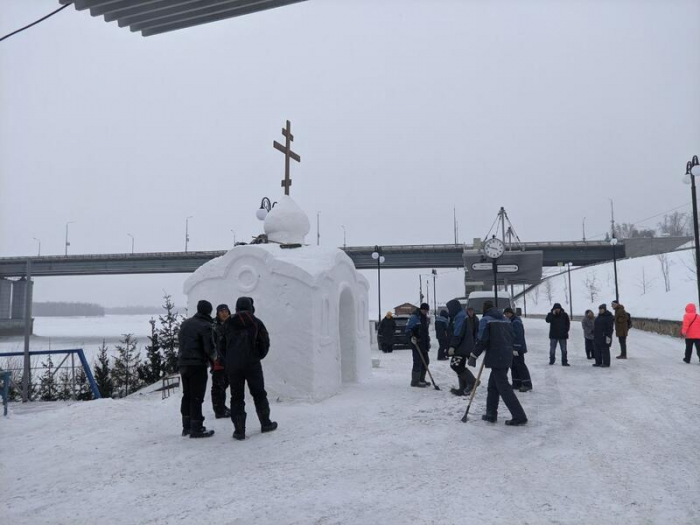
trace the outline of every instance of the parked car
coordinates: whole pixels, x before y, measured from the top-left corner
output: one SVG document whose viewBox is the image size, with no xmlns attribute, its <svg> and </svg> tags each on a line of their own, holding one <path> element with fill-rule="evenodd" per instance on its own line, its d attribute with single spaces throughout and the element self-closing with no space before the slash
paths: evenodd
<svg viewBox="0 0 700 525">
<path fill-rule="evenodd" d="M 411 347 L 410 338 L 406 335 L 405 330 L 407 324 L 410 317 L 409 315 L 395 315 L 394 318 L 396 322 L 396 327 L 394 335 L 394 349 L 409 348 Z M 378 342 L 380 349 L 381 347 L 383 338 L 381 334 L 378 334 Z"/>
<path fill-rule="evenodd" d="M 482 307 L 484 301 L 489 300 L 494 301 L 494 291 L 477 291 L 470 293 L 466 300 L 465 308 L 473 308 L 476 314 L 481 315 L 483 314 Z M 510 293 L 498 291 L 498 309 L 502 311 L 506 308 L 509 307 L 513 308 Z"/>
</svg>

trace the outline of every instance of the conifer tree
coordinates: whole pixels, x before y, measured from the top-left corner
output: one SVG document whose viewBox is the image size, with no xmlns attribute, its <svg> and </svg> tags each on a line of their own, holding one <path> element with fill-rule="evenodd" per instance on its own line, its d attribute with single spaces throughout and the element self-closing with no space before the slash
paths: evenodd
<svg viewBox="0 0 700 525">
<path fill-rule="evenodd" d="M 86 374 L 83 368 L 79 368 L 76 372 L 76 376 L 75 380 L 76 384 L 75 392 L 77 400 L 81 400 L 81 401 L 93 399 L 93 394 Z"/>
<path fill-rule="evenodd" d="M 161 354 L 158 339 L 158 335 L 155 329 L 155 320 L 151 318 L 150 322 L 152 327 L 151 334 L 148 338 L 150 344 L 146 346 L 146 357 L 144 362 L 139 369 L 139 376 L 142 382 L 149 384 L 155 383 L 162 378 L 164 366 L 163 359 Z"/>
<path fill-rule="evenodd" d="M 163 306 L 166 314 L 159 316 L 160 326 L 157 333 L 159 344 L 163 351 L 165 373 L 168 374 L 176 373 L 178 369 L 177 360 L 178 362 L 178 348 L 179 344 L 178 339 L 179 330 L 182 319 L 175 311 L 175 306 L 171 299 L 171 295 L 165 294 L 164 297 L 165 303 Z"/>
<path fill-rule="evenodd" d="M 70 371 L 66 368 L 62 368 L 58 374 L 57 389 L 57 399 L 63 401 L 69 400 L 73 398 L 72 385 L 72 375 Z"/>
<path fill-rule="evenodd" d="M 99 348 L 97 359 L 93 364 L 94 374 L 94 378 L 100 394 L 104 398 L 112 398 L 114 391 L 114 384 L 111 377 L 111 372 L 109 360 L 107 353 L 108 348 L 105 343 L 104 338 L 102 344 Z"/>
<path fill-rule="evenodd" d="M 56 371 L 50 354 L 47 361 L 41 365 L 46 369 L 40 378 L 39 385 L 39 396 L 42 401 L 53 401 L 57 400 L 57 387 L 54 372 Z"/>
<path fill-rule="evenodd" d="M 115 358 L 113 366 L 111 371 L 111 375 L 115 390 L 121 395 L 126 396 L 140 388 L 141 382 L 138 372 L 140 365 L 140 353 L 136 351 L 137 344 L 137 340 L 133 338 L 133 334 L 123 334 L 123 339 L 121 339 L 119 344 L 115 345 L 118 354 Z"/>
</svg>

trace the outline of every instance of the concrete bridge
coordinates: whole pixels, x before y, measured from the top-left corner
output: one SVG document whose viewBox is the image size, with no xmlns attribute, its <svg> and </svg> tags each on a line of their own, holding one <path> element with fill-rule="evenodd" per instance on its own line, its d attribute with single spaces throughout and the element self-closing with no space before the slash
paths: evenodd
<svg viewBox="0 0 700 525">
<path fill-rule="evenodd" d="M 93 254 L 61 256 L 12 257 L 0 258 L 0 333 L 8 331 L 21 332 L 24 328 L 24 318 L 30 310 L 25 302 L 33 296 L 33 282 L 27 280 L 28 262 L 31 262 L 31 277 L 181 273 L 190 273 L 211 259 L 223 255 L 226 251 L 203 251 L 199 252 L 175 252 L 120 254 Z M 387 261 L 381 266 L 383 270 L 399 269 L 463 268 L 463 251 L 474 249 L 473 245 L 440 244 L 436 245 L 397 245 L 380 247 Z M 572 241 L 568 242 L 542 242 L 524 243 L 522 247 L 525 251 L 537 250 L 543 252 L 543 266 L 551 266 L 569 262 L 576 266 L 583 266 L 612 260 L 613 252 L 609 243 L 604 241 Z M 617 258 L 635 257 L 671 251 L 690 241 L 688 237 L 668 238 L 630 239 L 620 242 L 615 249 Z M 358 270 L 376 269 L 376 262 L 371 256 L 375 246 L 345 248 Z"/>
</svg>

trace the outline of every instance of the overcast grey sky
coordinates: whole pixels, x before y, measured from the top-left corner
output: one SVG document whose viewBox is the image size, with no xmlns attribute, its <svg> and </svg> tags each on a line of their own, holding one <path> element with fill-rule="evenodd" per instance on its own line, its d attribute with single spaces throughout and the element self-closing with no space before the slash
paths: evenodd
<svg viewBox="0 0 700 525">
<path fill-rule="evenodd" d="M 291 119 L 301 165 L 294 165 L 292 195 L 313 219 L 320 210 L 322 244 L 342 244 L 342 225 L 346 226 L 348 244 L 452 243 L 452 206 L 457 205 L 461 241 L 485 234 L 500 206 L 505 206 L 523 240 L 579 239 L 584 216 L 589 236 L 605 233 L 609 225 L 609 197 L 615 198 L 616 218 L 629 223 L 690 202 L 689 189 L 680 182 L 686 160 L 700 151 L 700 1 L 694 0 L 369 1 L 311 0 L 301 4 L 149 38 L 71 8 L 0 44 L 0 256 L 34 254 L 40 237 L 44 254 L 63 253 L 65 222 L 71 220 L 71 253 L 106 253 L 130 251 L 129 232 L 136 236 L 136 251 L 183 250 L 185 219 L 190 214 L 191 250 L 223 249 L 233 244 L 232 228 L 243 241 L 262 230 L 254 214 L 261 197 L 281 195 L 282 157 L 271 147 L 286 119 Z M 35 299 L 93 300 L 107 304 L 156 304 L 164 287 L 179 297 L 183 275 L 40 279 Z M 57 8 L 56 0 L 1 0 L 0 33 L 4 34 Z M 417 272 L 398 272 L 385 280 L 387 304 L 413 298 Z M 461 291 L 458 271 L 438 290 L 444 299 Z"/>
</svg>

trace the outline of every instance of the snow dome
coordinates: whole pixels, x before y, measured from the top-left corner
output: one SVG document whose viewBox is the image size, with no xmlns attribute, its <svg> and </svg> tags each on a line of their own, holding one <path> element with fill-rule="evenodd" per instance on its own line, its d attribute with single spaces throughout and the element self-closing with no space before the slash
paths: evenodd
<svg viewBox="0 0 700 525">
<path fill-rule="evenodd" d="M 310 229 L 308 217 L 289 196 L 284 196 L 265 218 L 264 228 L 270 244 L 240 245 L 197 269 L 184 283 L 184 292 L 188 297 L 188 310 L 195 311 L 198 300 L 205 299 L 215 305 L 226 302 L 233 310 L 237 297 L 250 295 L 254 300 L 257 315 L 265 324 L 270 334 L 271 350 L 264 362 L 266 389 L 275 396 L 319 400 L 338 393 L 344 383 L 359 382 L 369 377 L 371 370 L 368 313 L 368 281 L 357 272 L 351 259 L 340 249 L 315 246 L 293 247 L 303 242 Z"/>
</svg>

